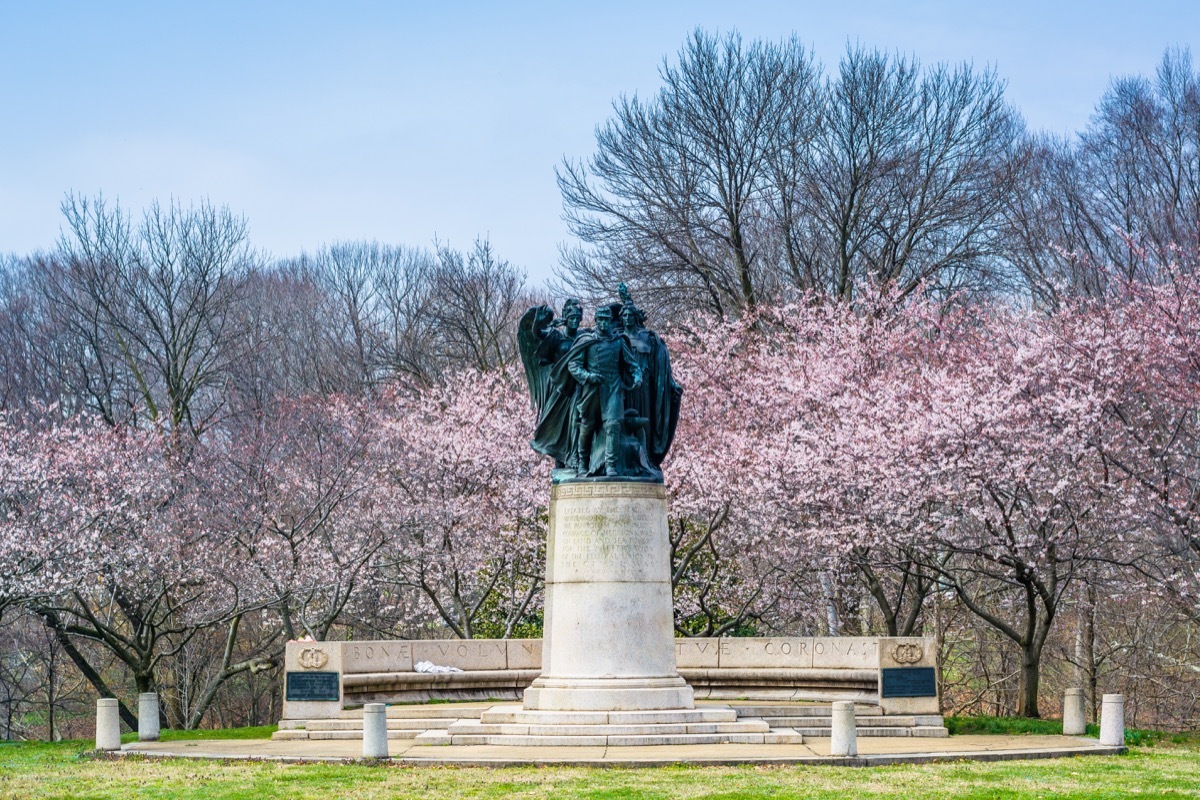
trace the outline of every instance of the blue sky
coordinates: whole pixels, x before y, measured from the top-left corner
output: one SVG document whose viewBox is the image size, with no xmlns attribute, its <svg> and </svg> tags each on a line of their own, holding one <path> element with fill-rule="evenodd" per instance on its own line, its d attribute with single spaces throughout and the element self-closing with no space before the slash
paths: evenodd
<svg viewBox="0 0 1200 800">
<path fill-rule="evenodd" d="M 477 234 L 489 235 L 500 256 L 526 267 L 534 279 L 548 276 L 560 243 L 569 240 L 552 169 L 563 158 L 591 154 L 594 131 L 620 93 L 650 95 L 657 89 L 660 60 L 675 53 L 693 27 L 778 40 L 795 32 L 831 71 L 849 41 L 913 55 L 925 62 L 952 61 L 994 66 L 1008 82 L 1007 95 L 1033 127 L 1065 133 L 1081 129 L 1112 76 L 1152 73 L 1167 46 L 1200 46 L 1200 0 L 1125 2 L 761 2 L 440 3 L 430 2 L 69 2 L 0 0 L 0 253 L 52 247 L 60 228 L 59 204 L 66 192 L 103 193 L 136 211 L 153 198 L 206 198 L 247 215 L 254 244 L 275 255 L 294 254 L 329 241 L 364 238 L 418 246 L 440 239 L 465 249 Z"/>
</svg>

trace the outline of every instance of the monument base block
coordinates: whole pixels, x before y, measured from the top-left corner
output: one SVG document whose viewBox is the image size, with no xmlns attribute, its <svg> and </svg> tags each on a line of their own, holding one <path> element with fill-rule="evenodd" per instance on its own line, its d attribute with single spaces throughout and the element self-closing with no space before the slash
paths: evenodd
<svg viewBox="0 0 1200 800">
<path fill-rule="evenodd" d="M 524 693 L 524 707 L 530 710 L 577 711 L 604 711 L 690 709 L 694 707 L 692 689 L 681 677 L 670 678 L 572 679 L 536 679 Z"/>
<path fill-rule="evenodd" d="M 803 736 L 790 729 L 772 729 L 764 719 L 739 719 L 734 708 L 716 706 L 688 709 L 608 711 L 536 711 L 514 706 L 496 706 L 481 713 L 478 721 L 462 720 L 451 723 L 446 729 L 419 734 L 414 742 L 425 745 L 580 746 L 634 746 L 737 743 L 746 744 L 798 744 L 803 742 Z"/>
<path fill-rule="evenodd" d="M 560 482 L 551 488 L 542 673 L 524 693 L 524 707 L 531 711 L 603 711 L 693 709 L 693 692 L 676 670 L 666 493 L 662 483 L 627 481 Z"/>
</svg>

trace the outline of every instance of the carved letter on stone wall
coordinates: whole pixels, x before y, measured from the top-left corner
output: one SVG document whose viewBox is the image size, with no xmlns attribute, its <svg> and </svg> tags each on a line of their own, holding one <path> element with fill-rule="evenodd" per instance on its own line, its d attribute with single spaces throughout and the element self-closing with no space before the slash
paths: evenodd
<svg viewBox="0 0 1200 800">
<path fill-rule="evenodd" d="M 328 662 L 328 654 L 322 649 L 309 647 L 302 650 L 298 657 L 299 664 L 306 669 L 314 670 L 322 667 Z"/>
<path fill-rule="evenodd" d="M 914 664 L 920 662 L 923 656 L 923 649 L 919 644 L 913 643 L 898 643 L 893 647 L 891 655 L 894 662 L 901 664 Z"/>
</svg>

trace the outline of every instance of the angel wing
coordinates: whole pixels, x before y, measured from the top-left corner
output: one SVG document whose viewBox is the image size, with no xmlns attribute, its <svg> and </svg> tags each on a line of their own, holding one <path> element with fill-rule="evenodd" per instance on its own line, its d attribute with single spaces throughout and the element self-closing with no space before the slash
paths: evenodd
<svg viewBox="0 0 1200 800">
<path fill-rule="evenodd" d="M 518 324 L 518 346 L 524 368 L 533 408 L 540 415 L 546 404 L 549 392 L 548 381 L 551 365 L 540 364 L 537 354 L 542 332 L 554 320 L 554 311 L 548 306 L 542 305 L 529 308 L 521 318 Z"/>
</svg>

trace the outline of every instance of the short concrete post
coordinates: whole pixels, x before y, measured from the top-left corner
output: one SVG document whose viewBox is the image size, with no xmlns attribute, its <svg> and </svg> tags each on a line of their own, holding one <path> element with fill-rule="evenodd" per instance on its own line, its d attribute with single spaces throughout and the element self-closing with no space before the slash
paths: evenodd
<svg viewBox="0 0 1200 800">
<path fill-rule="evenodd" d="M 1104 694 L 1102 701 L 1100 732 L 1100 744 L 1108 746 L 1124 746 L 1125 742 L 1124 709 L 1124 697 L 1120 694 Z"/>
<path fill-rule="evenodd" d="M 138 741 L 157 741 L 160 737 L 160 726 L 159 707 L 157 693 L 140 693 L 139 698 L 138 727 Z"/>
<path fill-rule="evenodd" d="M 385 704 L 379 703 L 368 703 L 363 706 L 363 758 L 389 758 L 387 731 L 386 708 Z"/>
<path fill-rule="evenodd" d="M 111 751 L 120 750 L 120 721 L 118 700 L 114 698 L 99 698 L 96 704 L 96 737 L 95 742 L 97 750 Z"/>
<path fill-rule="evenodd" d="M 831 743 L 831 756 L 857 756 L 857 744 L 855 714 L 855 703 L 846 701 L 833 702 L 832 716 Z"/>
<path fill-rule="evenodd" d="M 1069 688 L 1065 692 L 1063 711 L 1063 731 L 1064 735 L 1082 736 L 1086 733 L 1085 695 L 1082 688 Z"/>
</svg>

